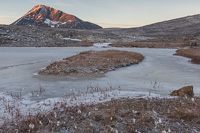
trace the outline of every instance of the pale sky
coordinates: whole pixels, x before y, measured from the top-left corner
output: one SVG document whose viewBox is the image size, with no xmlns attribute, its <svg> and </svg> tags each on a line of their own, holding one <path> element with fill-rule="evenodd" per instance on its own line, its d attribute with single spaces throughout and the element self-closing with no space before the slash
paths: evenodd
<svg viewBox="0 0 200 133">
<path fill-rule="evenodd" d="M 0 0 L 0 24 L 9 24 L 13 22 L 22 16 L 34 7 L 35 5 L 42 4 L 58 9 L 66 13 L 72 14 L 85 21 L 89 21 L 97 24 L 105 28 L 112 27 L 120 27 L 124 28 L 135 27 L 141 26 L 153 23 L 185 16 L 199 14 L 200 12 L 200 0 Z"/>
</svg>

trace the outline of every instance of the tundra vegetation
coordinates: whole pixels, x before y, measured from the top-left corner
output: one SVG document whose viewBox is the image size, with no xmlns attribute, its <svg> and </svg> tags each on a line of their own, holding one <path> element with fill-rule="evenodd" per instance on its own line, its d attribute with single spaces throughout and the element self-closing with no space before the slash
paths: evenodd
<svg viewBox="0 0 200 133">
<path fill-rule="evenodd" d="M 134 52 L 121 51 L 115 50 L 107 50 L 105 51 L 89 51 L 81 52 L 80 54 L 63 59 L 63 61 L 54 62 L 45 68 L 46 69 L 39 70 L 39 74 L 58 75 L 84 75 L 84 76 L 89 74 L 103 74 L 109 71 L 115 70 L 118 68 L 129 66 L 134 64 L 138 64 L 140 62 L 145 58 L 142 54 Z"/>
<path fill-rule="evenodd" d="M 19 105 L 15 104 L 11 104 L 12 99 L 8 102 L 5 98 L 3 99 L 5 107 L 6 107 L 4 111 L 10 114 L 11 118 L 3 118 L 4 122 L 0 125 L 0 132 L 7 133 L 17 133 L 15 132 L 25 133 L 29 132 L 34 133 L 36 132 L 41 133 L 55 132 L 56 133 L 72 132 L 81 133 L 116 133 L 120 132 L 124 133 L 135 132 L 154 132 L 158 133 L 163 132 L 195 132 L 195 133 L 200 131 L 200 117 L 199 113 L 200 109 L 200 97 L 185 97 L 165 98 L 161 98 L 151 97 L 151 93 L 149 93 L 149 96 L 142 98 L 124 98 L 118 99 L 117 96 L 121 91 L 120 87 L 117 93 L 110 94 L 109 91 L 116 90 L 111 87 L 109 89 L 103 90 L 97 87 L 93 88 L 87 89 L 87 92 L 78 92 L 72 91 L 71 95 L 64 96 L 62 101 L 58 101 L 52 104 L 47 102 L 43 106 L 53 105 L 51 109 L 44 111 L 42 111 L 40 106 L 35 113 L 29 112 L 23 112 L 23 109 L 19 109 Z M 84 97 L 91 93 L 95 97 L 95 93 L 102 94 L 102 97 L 99 97 L 100 102 L 101 100 L 112 99 L 106 102 L 95 103 L 95 100 L 85 105 L 84 102 L 78 100 L 80 95 Z M 34 96 L 44 93 L 44 89 L 40 89 L 32 94 Z M 17 98 L 13 96 L 14 101 L 23 100 L 22 95 Z"/>
<path fill-rule="evenodd" d="M 188 49 L 180 49 L 176 51 L 175 55 L 183 56 L 186 57 L 191 58 L 191 62 L 195 64 L 200 64 L 200 48 L 190 48 Z"/>
</svg>

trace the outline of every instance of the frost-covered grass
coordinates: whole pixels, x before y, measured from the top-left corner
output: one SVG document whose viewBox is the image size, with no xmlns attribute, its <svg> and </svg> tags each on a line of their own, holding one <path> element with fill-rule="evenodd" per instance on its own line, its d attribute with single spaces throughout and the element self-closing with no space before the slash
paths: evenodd
<svg viewBox="0 0 200 133">
<path fill-rule="evenodd" d="M 66 57 L 63 61 L 55 62 L 46 67 L 46 68 L 39 71 L 39 75 L 40 74 L 62 75 L 79 74 L 102 74 L 106 72 L 114 70 L 118 68 L 123 67 L 129 66 L 134 64 L 138 64 L 140 62 L 145 58 L 142 54 L 134 52 L 121 51 L 115 50 L 109 50 L 105 51 L 91 51 L 81 52 L 80 54 L 67 58 Z"/>
<path fill-rule="evenodd" d="M 126 133 L 131 132 L 182 132 L 200 132 L 200 117 L 199 113 L 200 109 L 200 98 L 197 97 L 193 98 L 185 98 L 159 97 L 159 95 L 148 93 L 141 93 L 140 97 L 137 97 L 140 93 L 121 91 L 121 88 L 117 89 L 110 88 L 103 90 L 97 87 L 90 87 L 84 92 L 72 89 L 70 94 L 58 99 L 47 99 L 36 104 L 32 103 L 32 107 L 28 107 L 23 101 L 24 97 L 19 96 L 17 99 L 15 97 L 11 96 L 9 100 L 5 98 L 2 100 L 5 106 L 4 111 L 12 116 L 3 118 L 3 122 L 0 127 L 0 132 L 23 132 L 62 132 L 91 133 L 108 132 L 115 133 L 122 132 Z M 32 92 L 33 97 L 42 94 L 45 89 L 41 88 L 39 90 Z M 12 105 L 11 100 L 17 100 Z M 29 111 L 25 110 L 29 108 Z"/>
</svg>

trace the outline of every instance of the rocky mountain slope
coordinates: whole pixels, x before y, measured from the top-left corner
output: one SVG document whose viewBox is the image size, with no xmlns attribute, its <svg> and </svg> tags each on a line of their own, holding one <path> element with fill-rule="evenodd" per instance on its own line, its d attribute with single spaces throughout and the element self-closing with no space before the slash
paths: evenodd
<svg viewBox="0 0 200 133">
<path fill-rule="evenodd" d="M 59 10 L 43 5 L 38 5 L 34 7 L 27 13 L 22 17 L 13 23 L 11 24 L 14 25 L 19 25 L 34 26 L 53 27 L 59 27 L 71 29 L 101 29 L 102 27 L 92 23 L 84 21 L 70 14 L 65 13 Z"/>
<path fill-rule="evenodd" d="M 111 42 L 119 40 L 123 40 L 121 39 L 123 38 L 113 33 L 108 32 L 103 29 L 99 30 L 93 30 L 77 29 L 57 28 L 46 27 L 28 26 L 7 25 L 0 25 L 0 47 L 9 47 L 11 46 L 18 47 L 64 47 L 73 46 L 77 44 L 82 44 L 85 46 L 94 42 Z M 82 40 L 82 42 L 70 40 L 65 38 L 78 39 Z"/>
<path fill-rule="evenodd" d="M 175 19 L 161 22 L 145 26 L 137 28 L 134 28 L 128 29 L 125 31 L 133 33 L 137 35 L 153 37 L 167 36 L 178 36 L 193 35 L 195 36 L 200 35 L 200 14 L 197 15 L 189 16 Z"/>
<path fill-rule="evenodd" d="M 96 29 L 93 27 L 82 24 L 87 23 L 83 21 L 80 21 L 84 23 L 78 23 L 76 17 L 72 15 L 66 14 L 58 10 L 42 5 L 38 5 L 17 21 L 10 25 L 0 25 L 0 46 L 4 46 L 35 47 L 49 47 L 84 46 L 89 46 L 93 43 L 98 42 L 107 42 L 117 44 L 112 46 L 135 47 L 157 47 L 161 48 L 165 47 L 169 48 L 170 47 L 189 46 L 193 45 L 193 42 L 199 46 L 200 44 L 200 15 L 195 15 L 162 22 L 157 23 L 141 27 L 135 28 L 131 28 L 123 29 L 125 28 L 100 29 Z M 69 40 L 70 39 L 66 40 L 66 38 L 79 39 L 83 42 L 77 42 Z M 65 23 L 64 21 L 71 21 Z M 65 28 L 58 28 L 60 27 L 67 27 Z M 39 29 L 38 26 L 42 26 Z M 22 25 L 24 26 L 17 26 Z M 91 29 L 93 30 L 86 30 Z"/>
</svg>

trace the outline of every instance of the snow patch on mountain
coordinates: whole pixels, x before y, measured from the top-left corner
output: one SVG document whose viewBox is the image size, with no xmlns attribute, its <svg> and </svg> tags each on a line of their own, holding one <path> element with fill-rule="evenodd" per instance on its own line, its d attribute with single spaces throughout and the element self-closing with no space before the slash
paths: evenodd
<svg viewBox="0 0 200 133">
<path fill-rule="evenodd" d="M 49 19 L 45 19 L 44 23 L 47 24 L 49 25 L 47 26 L 56 27 L 60 27 L 58 26 L 66 24 L 66 22 L 62 23 L 63 22 L 59 22 L 53 21 Z"/>
</svg>

